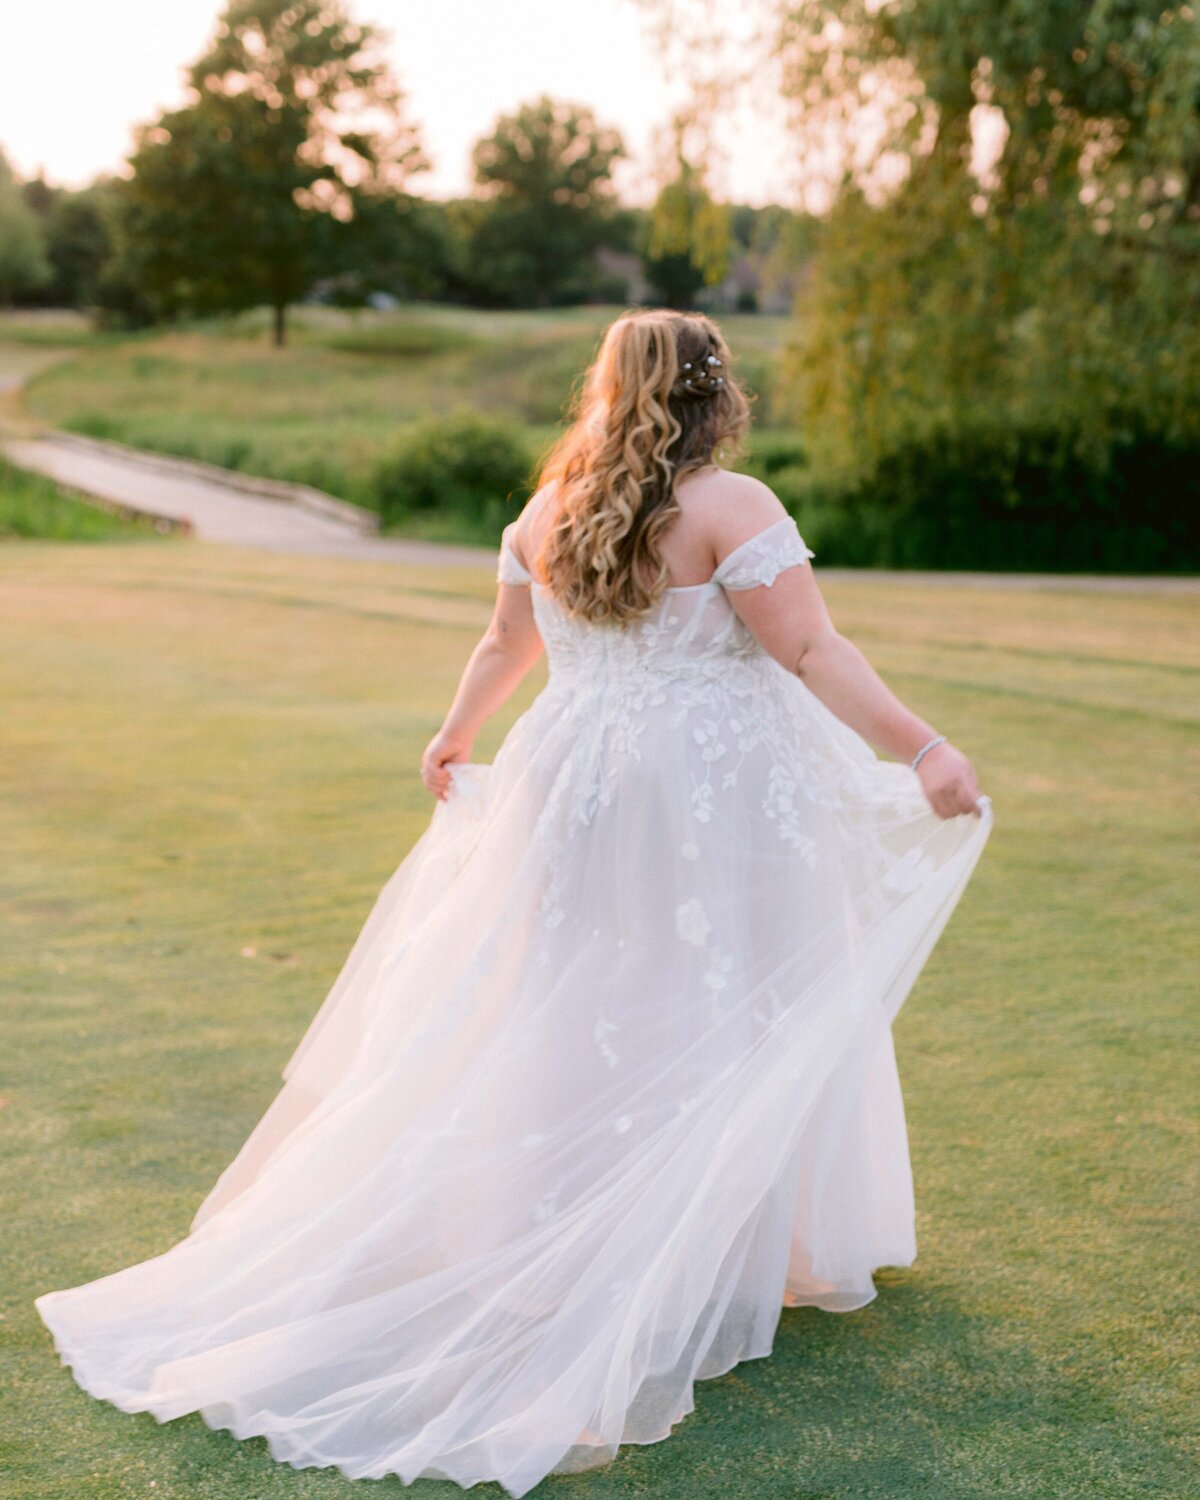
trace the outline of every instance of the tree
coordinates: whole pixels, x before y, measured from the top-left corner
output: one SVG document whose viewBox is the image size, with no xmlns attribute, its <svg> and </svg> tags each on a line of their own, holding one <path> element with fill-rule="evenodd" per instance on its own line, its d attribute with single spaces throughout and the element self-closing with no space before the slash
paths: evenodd
<svg viewBox="0 0 1200 1500">
<path fill-rule="evenodd" d="M 98 299 L 99 282 L 105 264 L 112 252 L 111 219 L 115 200 L 112 179 L 102 178 L 79 190 L 63 190 L 56 193 L 46 215 L 47 252 L 55 274 L 49 290 L 55 304 L 81 308 L 93 307 Z"/>
<path fill-rule="evenodd" d="M 354 234 L 344 245 L 338 268 L 330 283 L 336 299 L 350 305 L 363 305 L 372 293 L 384 292 L 399 299 L 432 299 L 444 294 L 454 249 L 451 229 L 442 203 L 403 194 L 388 193 L 357 198 Z"/>
<path fill-rule="evenodd" d="M 805 423 L 818 467 L 860 470 L 877 466 L 897 444 L 985 418 L 1019 424 L 1034 414 L 1079 430 L 1097 456 L 1142 418 L 1173 442 L 1200 442 L 1200 27 L 1193 6 L 1171 0 L 758 0 L 758 55 L 743 69 L 736 36 L 722 35 L 710 9 L 670 0 L 640 0 L 656 20 L 671 69 L 688 74 L 712 121 L 719 101 L 778 77 L 793 123 L 795 154 L 807 207 L 829 218 L 797 302 L 798 328 L 787 362 L 793 418 Z"/>
<path fill-rule="evenodd" d="M 618 130 L 598 125 L 590 110 L 543 96 L 499 120 L 492 134 L 476 143 L 473 154 L 475 180 L 481 192 L 470 212 L 471 275 L 483 296 L 505 305 L 543 306 L 584 299 L 594 276 L 592 260 L 597 246 L 618 242 L 624 234 L 610 176 L 615 162 L 628 154 Z"/>
<path fill-rule="evenodd" d="M 45 251 L 43 232 L 37 214 L 26 200 L 4 153 L 0 150 L 0 302 L 11 304 L 20 295 L 35 291 L 50 280 L 52 273 Z"/>
<path fill-rule="evenodd" d="M 1173 441 L 1200 441 L 1200 34 L 1190 7 L 1139 0 L 1055 0 L 1019 8 L 1000 0 L 789 0 L 775 42 L 789 94 L 803 109 L 804 133 L 826 141 L 841 130 L 843 172 L 816 269 L 799 306 L 804 334 L 791 373 L 819 463 L 858 472 L 921 434 L 961 430 L 984 421 L 1056 421 L 1078 430 L 1093 453 L 1100 456 L 1131 421 L 1145 419 Z M 865 151 L 862 123 L 871 111 L 882 125 Z M 980 151 L 986 124 L 991 158 Z"/>
<path fill-rule="evenodd" d="M 351 20 L 339 0 L 230 0 L 208 50 L 188 71 L 190 101 L 140 129 L 126 187 L 120 247 L 127 281 L 142 286 L 161 314 L 231 310 L 266 303 L 273 309 L 275 343 L 284 344 L 287 307 L 305 294 L 317 276 L 335 271 L 352 255 L 360 206 L 400 193 L 409 175 L 427 166 L 415 129 L 402 118 L 403 96 L 380 53 L 381 33 Z"/>
<path fill-rule="evenodd" d="M 733 248 L 732 222 L 729 207 L 715 203 L 706 185 L 703 171 L 687 160 L 680 141 L 676 142 L 675 175 L 660 191 L 651 210 L 642 262 L 648 280 L 667 305 L 686 309 L 692 307 L 696 294 L 705 286 L 717 286 L 729 273 Z"/>
</svg>

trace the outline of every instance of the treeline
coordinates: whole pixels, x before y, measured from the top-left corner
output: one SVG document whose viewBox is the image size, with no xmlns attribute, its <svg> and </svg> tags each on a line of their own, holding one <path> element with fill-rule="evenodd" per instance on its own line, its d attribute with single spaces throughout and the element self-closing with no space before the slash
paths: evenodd
<svg viewBox="0 0 1200 1500">
<path fill-rule="evenodd" d="M 726 288 L 725 305 L 752 311 L 760 301 L 755 281 L 769 277 L 802 227 L 788 210 L 716 205 L 698 170 L 679 153 L 676 174 L 650 210 L 625 207 L 614 194 L 612 169 L 627 153 L 620 133 L 580 106 L 543 96 L 504 116 L 474 145 L 474 193 L 451 202 L 426 199 L 410 189 L 428 159 L 375 31 L 326 0 L 233 0 L 218 22 L 211 47 L 188 69 L 188 101 L 138 129 L 127 176 L 106 177 L 77 192 L 52 187 L 39 178 L 19 185 L 0 161 L 0 300 L 93 309 L 108 323 L 136 326 L 174 317 L 268 305 L 274 309 L 277 341 L 284 341 L 287 307 L 312 296 L 348 306 L 394 299 L 442 300 L 494 308 L 559 306 L 588 302 L 623 302 L 640 295 L 681 307 L 728 281 L 736 261 L 755 268 L 748 281 Z"/>
<path fill-rule="evenodd" d="M 268 304 L 282 341 L 288 305 L 313 295 L 341 302 L 421 298 L 499 308 L 649 300 L 724 310 L 762 305 L 764 288 L 795 321 L 771 379 L 770 421 L 787 432 L 757 435 L 749 461 L 784 497 L 823 562 L 912 566 L 1168 571 L 1200 569 L 1200 24 L 1191 5 L 1169 0 L 1015 6 L 1004 0 L 767 0 L 761 76 L 779 79 L 795 125 L 798 158 L 842 162 L 819 216 L 716 204 L 706 185 L 705 161 L 678 148 L 673 175 L 647 211 L 619 203 L 612 174 L 626 152 L 619 134 L 584 108 L 543 97 L 502 118 L 474 150 L 474 192 L 455 203 L 428 202 L 412 190 L 424 161 L 420 135 L 372 32 L 328 0 L 233 0 L 189 77 L 188 103 L 140 129 L 128 175 L 68 194 L 0 172 L 0 298 L 68 302 L 127 325 Z M 683 0 L 641 0 L 668 20 L 664 36 L 698 35 L 694 56 L 712 56 L 714 18 Z"/>
<path fill-rule="evenodd" d="M 472 197 L 436 201 L 406 194 L 385 213 L 369 243 L 317 266 L 303 297 L 346 307 L 414 300 L 493 308 L 530 308 L 646 300 L 667 305 L 747 312 L 788 310 L 797 274 L 787 252 L 796 243 L 804 255 L 816 232 L 813 222 L 780 206 L 719 205 L 728 217 L 728 252 L 710 280 L 688 250 L 660 256 L 651 252 L 654 210 L 618 204 L 605 223 L 579 225 L 578 252 L 540 269 L 534 257 L 488 258 L 503 218 L 490 201 Z M 179 295 L 159 302 L 122 249 L 131 244 L 123 220 L 125 189 L 121 179 L 105 176 L 78 190 L 56 186 L 39 176 L 19 182 L 0 152 L 0 306 L 37 308 L 66 307 L 97 314 L 101 326 L 140 327 L 168 316 L 168 302 L 190 311 Z M 239 295 L 196 310 L 232 312 L 246 305 Z"/>
</svg>

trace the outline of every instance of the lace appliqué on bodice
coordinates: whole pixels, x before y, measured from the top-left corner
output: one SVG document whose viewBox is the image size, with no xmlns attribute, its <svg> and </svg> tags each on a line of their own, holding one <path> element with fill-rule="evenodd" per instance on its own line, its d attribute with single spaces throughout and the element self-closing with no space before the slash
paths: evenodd
<svg viewBox="0 0 1200 1500">
<path fill-rule="evenodd" d="M 829 807 L 839 794 L 837 776 L 804 749 L 803 688 L 765 650 L 733 610 L 725 592 L 772 585 L 781 574 L 813 557 L 792 519 L 785 516 L 728 553 L 706 583 L 669 589 L 645 615 L 623 627 L 597 625 L 568 616 L 514 555 L 511 525 L 503 537 L 497 576 L 502 583 L 533 586 L 533 611 L 547 651 L 551 680 L 534 713 L 569 716 L 579 726 L 565 760 L 557 770 L 539 821 L 555 831 L 548 841 L 542 914 L 547 931 L 556 928 L 566 917 L 563 858 L 576 833 L 609 806 L 630 766 L 677 757 L 677 785 L 695 832 L 678 851 L 684 861 L 698 858 L 701 829 L 714 828 L 727 798 L 757 808 L 771 834 L 810 868 L 817 862 L 817 846 L 804 805 Z M 722 987 L 729 955 L 721 951 L 704 913 L 681 913 L 681 938 L 700 947 L 710 960 L 704 983 L 713 991 Z"/>
</svg>

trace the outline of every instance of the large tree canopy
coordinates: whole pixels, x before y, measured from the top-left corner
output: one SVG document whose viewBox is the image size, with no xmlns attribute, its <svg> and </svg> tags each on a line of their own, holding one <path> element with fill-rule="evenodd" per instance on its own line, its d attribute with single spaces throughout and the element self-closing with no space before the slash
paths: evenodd
<svg viewBox="0 0 1200 1500">
<path fill-rule="evenodd" d="M 628 154 L 618 130 L 598 124 L 591 110 L 544 96 L 499 119 L 492 134 L 478 142 L 473 153 L 475 179 L 481 193 L 471 231 L 472 274 L 479 287 L 496 301 L 516 305 L 546 305 L 578 298 L 586 288 L 596 246 L 625 234 L 610 180 L 614 163 Z"/>
<path fill-rule="evenodd" d="M 402 116 L 403 96 L 381 55 L 379 33 L 352 20 L 338 0 L 233 0 L 219 20 L 211 47 L 189 68 L 190 102 L 140 129 L 125 193 L 121 254 L 137 268 L 134 277 L 163 313 L 224 310 L 267 303 L 274 309 L 276 340 L 283 343 L 286 307 L 304 294 L 317 276 L 337 270 L 354 237 L 359 208 L 400 193 L 409 175 L 427 165 L 415 129 Z"/>
<path fill-rule="evenodd" d="M 725 86 L 777 87 L 788 107 L 798 169 L 828 221 L 797 307 L 800 321 L 788 372 L 792 415 L 804 426 L 817 468 L 849 477 L 879 464 L 898 444 L 984 422 L 1016 429 L 1033 417 L 1069 428 L 1097 455 L 1134 421 L 1148 423 L 1172 442 L 1200 441 L 1200 32 L 1192 6 L 1164 0 L 747 0 L 745 15 L 756 21 L 756 60 Z M 642 0 L 674 50 L 671 66 L 692 69 L 697 89 L 714 93 L 712 17 L 676 0 Z M 745 61 L 733 36 L 723 50 Z"/>
</svg>

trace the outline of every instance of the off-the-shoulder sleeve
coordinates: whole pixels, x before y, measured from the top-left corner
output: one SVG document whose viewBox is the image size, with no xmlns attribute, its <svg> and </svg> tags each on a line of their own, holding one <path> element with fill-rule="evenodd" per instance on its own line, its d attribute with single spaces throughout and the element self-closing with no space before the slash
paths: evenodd
<svg viewBox="0 0 1200 1500">
<path fill-rule="evenodd" d="M 730 552 L 722 561 L 713 574 L 713 580 L 727 590 L 738 590 L 773 584 L 779 574 L 791 567 L 802 564 L 816 554 L 804 543 L 794 519 L 786 517 L 764 529 Z"/>
<path fill-rule="evenodd" d="M 512 547 L 512 536 L 516 522 L 503 529 L 497 572 L 497 581 L 508 584 L 527 585 L 531 583 L 531 575 L 518 559 Z"/>
</svg>

